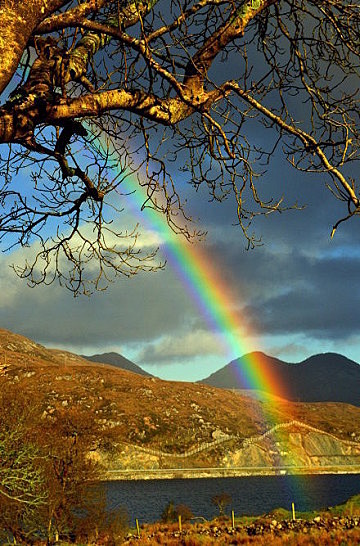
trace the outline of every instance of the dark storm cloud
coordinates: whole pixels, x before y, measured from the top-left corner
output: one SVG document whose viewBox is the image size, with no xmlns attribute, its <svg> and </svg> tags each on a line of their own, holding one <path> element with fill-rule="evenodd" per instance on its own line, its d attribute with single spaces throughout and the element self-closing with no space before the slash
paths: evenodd
<svg viewBox="0 0 360 546">
<path fill-rule="evenodd" d="M 285 241 L 247 253 L 246 258 L 230 243 L 222 253 L 222 265 L 224 270 L 231 272 L 232 282 L 238 289 L 239 316 L 245 316 L 257 332 L 263 335 L 280 334 L 305 334 L 320 338 L 335 339 L 345 339 L 359 331 L 360 325 L 360 315 L 358 311 L 360 300 L 359 270 L 360 266 L 360 253 L 356 246 L 342 244 L 338 242 L 325 239 L 299 243 L 296 230 L 291 232 L 290 226 Z M 220 255 L 220 245 L 215 245 L 210 249 L 213 255 Z"/>
<path fill-rule="evenodd" d="M 99 345 L 105 346 L 127 343 L 136 343 L 155 338 L 166 332 L 176 330 L 184 321 L 183 315 L 191 312 L 192 304 L 186 293 L 179 291 L 177 282 L 169 269 L 152 274 L 142 274 L 131 279 L 123 279 L 112 285 L 105 293 L 95 294 L 89 298 L 85 297 L 73 298 L 69 292 L 55 284 L 49 287 L 43 286 L 31 289 L 25 283 L 16 278 L 11 270 L 7 268 L 3 257 L 0 279 L 3 294 L 0 310 L 0 324 L 4 327 L 32 338 L 39 342 L 83 347 Z"/>
<path fill-rule="evenodd" d="M 327 258 L 316 260 L 303 257 L 301 260 L 295 259 L 293 264 L 299 268 L 292 275 L 284 286 L 284 293 L 269 292 L 269 296 L 247 308 L 247 312 L 253 319 L 258 329 L 265 333 L 276 334 L 280 333 L 285 334 L 304 333 L 318 338 L 337 339 L 346 338 L 359 332 L 360 326 L 360 315 L 358 311 L 360 299 L 360 289 L 358 281 L 358 275 L 360 264 L 360 257 L 348 258 Z"/>
<path fill-rule="evenodd" d="M 247 316 L 256 331 L 265 335 L 312 335 L 320 339 L 337 339 L 340 343 L 359 331 L 358 302 L 359 298 L 360 232 L 357 220 L 341 225 L 333 241 L 329 237 L 333 223 L 342 215 L 342 205 L 324 188 L 321 177 L 303 176 L 291 169 L 285 167 L 268 174 L 267 184 L 271 183 L 276 195 L 287 194 L 289 202 L 307 203 L 308 207 L 302 211 L 292 211 L 258 219 L 254 224 L 257 233 L 264 235 L 264 246 L 246 252 L 244 239 L 239 228 L 233 225 L 235 220 L 234 202 L 228 201 L 221 204 L 207 203 L 207 192 L 191 193 L 191 214 L 201 217 L 201 224 L 209 231 L 205 247 L 212 265 L 220 271 L 224 284 L 230 288 L 234 298 L 233 304 L 242 317 Z M 190 363 L 192 357 L 210 351 L 211 343 L 204 333 L 207 327 L 205 320 L 197 312 L 186 290 L 176 278 L 169 265 L 165 271 L 117 281 L 106 293 L 74 299 L 67 291 L 54 285 L 30 290 L 24 282 L 18 280 L 7 266 L 10 260 L 2 256 L 0 272 L 1 299 L 0 322 L 2 326 L 46 344 L 67 346 L 85 352 L 87 347 L 97 346 L 102 350 L 127 344 L 138 347 L 144 361 L 148 360 L 164 362 L 183 357 Z"/>
<path fill-rule="evenodd" d="M 276 190 L 287 192 L 290 200 L 308 204 L 302 211 L 291 210 L 280 215 L 273 214 L 265 218 L 259 218 L 255 225 L 259 233 L 264 233 L 265 245 L 250 251 L 246 251 L 238 228 L 228 229 L 224 224 L 230 215 L 229 211 L 221 216 L 216 214 L 209 218 L 209 233 L 208 252 L 217 262 L 229 284 L 237 288 L 239 313 L 248 317 L 255 330 L 264 334 L 277 334 L 312 335 L 319 338 L 345 340 L 359 331 L 360 319 L 358 308 L 360 293 L 359 273 L 360 259 L 360 232 L 356 218 L 341 225 L 332 240 L 330 234 L 334 223 L 344 212 L 344 204 L 335 199 L 324 185 L 325 176 L 305 176 L 287 167 L 279 176 L 273 175 L 273 183 Z M 228 202 L 223 210 L 230 206 Z"/>
</svg>

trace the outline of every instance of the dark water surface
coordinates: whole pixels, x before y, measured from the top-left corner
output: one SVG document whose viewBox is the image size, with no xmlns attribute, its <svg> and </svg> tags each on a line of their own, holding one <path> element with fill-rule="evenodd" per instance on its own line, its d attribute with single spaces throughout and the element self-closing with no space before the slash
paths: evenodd
<svg viewBox="0 0 360 546">
<path fill-rule="evenodd" d="M 274 476 L 231 478 L 176 479 L 168 480 L 119 481 L 104 483 L 110 508 L 125 507 L 133 525 L 136 517 L 141 522 L 153 522 L 159 520 L 164 509 L 169 501 L 173 501 L 175 505 L 184 504 L 190 507 L 195 516 L 202 516 L 209 519 L 217 515 L 217 510 L 211 503 L 211 499 L 215 494 L 226 493 L 232 497 L 232 504 L 228 511 L 233 509 L 236 515 L 260 515 L 280 506 L 290 510 L 293 501 L 297 510 L 302 511 L 325 508 L 342 502 L 354 495 L 360 493 L 360 475 L 319 475 L 317 476 Z"/>
</svg>

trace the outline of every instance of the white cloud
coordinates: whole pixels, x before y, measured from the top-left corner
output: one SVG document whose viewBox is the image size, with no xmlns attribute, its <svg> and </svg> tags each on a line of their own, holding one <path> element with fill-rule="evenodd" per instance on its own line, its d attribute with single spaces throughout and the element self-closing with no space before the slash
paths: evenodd
<svg viewBox="0 0 360 546">
<path fill-rule="evenodd" d="M 222 212 L 212 225 L 219 228 L 208 236 L 205 246 L 210 262 L 221 272 L 222 280 L 232 296 L 231 305 L 247 313 L 255 326 L 252 340 L 248 332 L 243 344 L 251 350 L 261 349 L 285 359 L 300 360 L 312 353 L 324 350 L 336 350 L 356 359 L 358 348 L 358 316 L 356 303 L 360 292 L 358 281 L 359 259 L 357 233 L 350 233 L 350 225 L 342 228 L 348 237 L 348 247 L 344 250 L 342 245 L 346 242 L 343 235 L 330 244 L 326 227 L 310 221 L 306 211 L 277 217 L 267 223 L 267 240 L 275 242 L 251 252 L 246 252 L 238 229 L 225 225 L 226 213 Z M 71 294 L 56 284 L 31 289 L 11 271 L 8 264 L 22 262 L 31 249 L 22 249 L 0 257 L 0 323 L 3 327 L 28 336 L 39 342 L 87 353 L 108 351 L 114 349 L 138 363 L 143 362 L 152 367 L 157 363 L 168 376 L 176 369 L 179 378 L 182 370 L 191 368 L 193 375 L 206 375 L 210 364 L 216 368 L 227 363 L 219 339 L 206 330 L 204 317 L 200 315 L 193 300 L 169 265 L 162 271 L 119 280 L 101 294 L 74 299 Z M 138 244 L 144 249 L 161 246 L 165 236 L 140 226 Z M 125 213 L 118 217 L 124 226 L 134 225 L 134 219 Z"/>
<path fill-rule="evenodd" d="M 22 263 L 28 250 L 16 250 L 10 255 L 0 255 L 0 326 L 32 338 L 36 341 L 54 346 L 67 346 L 84 351 L 87 347 L 96 347 L 100 350 L 107 351 L 109 346 L 120 347 L 125 344 L 148 342 L 159 337 L 176 331 L 189 321 L 189 317 L 196 315 L 196 311 L 191 300 L 169 267 L 156 273 L 142 273 L 130 279 L 120 278 L 103 293 L 95 293 L 89 298 L 85 297 L 73 298 L 72 294 L 55 282 L 49 286 L 42 285 L 30 289 L 24 280 L 19 279 L 9 267 L 9 263 Z"/>
<path fill-rule="evenodd" d="M 221 339 L 215 334 L 211 332 L 202 330 L 195 330 L 197 331 L 186 332 L 179 335 L 173 333 L 145 346 L 141 351 L 138 358 L 138 362 L 149 363 L 171 362 L 175 360 L 184 359 L 189 360 L 194 357 L 210 355 L 223 355 L 225 351 Z"/>
</svg>

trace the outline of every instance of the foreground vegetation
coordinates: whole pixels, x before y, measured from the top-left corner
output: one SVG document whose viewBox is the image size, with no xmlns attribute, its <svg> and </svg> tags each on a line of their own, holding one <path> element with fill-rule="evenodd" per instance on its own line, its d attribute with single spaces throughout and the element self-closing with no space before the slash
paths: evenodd
<svg viewBox="0 0 360 546">
<path fill-rule="evenodd" d="M 269 415 L 270 423 L 282 423 L 295 418 L 345 440 L 357 440 L 360 409 L 346 404 L 292 404 L 285 402 L 274 405 L 258 402 L 231 392 L 205 386 L 161 381 L 100 365 L 90 364 L 75 355 L 48 350 L 24 338 L 0 330 L 0 442 L 0 544 L 39 545 L 47 544 L 110 545 L 137 542 L 176 544 L 246 543 L 252 541 L 285 539 L 289 541 L 300 531 L 315 541 L 318 534 L 324 545 L 328 534 L 334 545 L 338 532 L 346 535 L 348 544 L 357 539 L 358 521 L 340 521 L 342 517 L 358 517 L 357 502 L 321 516 L 327 520 L 338 517 L 333 526 L 323 522 L 303 527 L 286 526 L 293 518 L 286 512 L 269 515 L 256 523 L 254 519 L 237 519 L 234 526 L 224 515 L 230 511 L 231 499 L 220 491 L 212 500 L 223 519 L 211 522 L 196 520 L 186 506 L 167 506 L 162 524 L 144 526 L 140 531 L 129 531 L 127 516 L 123 511 L 109 513 L 102 488 L 96 485 L 106 469 L 99 463 L 117 459 L 116 445 L 125 445 L 135 453 L 134 461 L 129 455 L 123 463 L 127 469 L 132 461 L 138 469 L 139 453 L 144 464 L 149 464 L 151 449 L 159 449 L 171 458 L 200 444 L 214 441 L 214 432 L 223 432 L 228 436 L 239 434 L 239 439 L 264 432 L 268 426 L 264 414 Z M 201 451 L 188 460 L 178 457 L 175 461 L 200 466 L 215 464 L 230 448 L 221 444 L 207 452 Z M 312 520 L 319 515 L 297 515 L 298 520 Z M 183 529 L 179 535 L 178 515 L 182 517 Z M 274 519 L 282 528 L 269 525 Z M 254 529 L 260 529 L 262 534 L 254 534 Z M 168 403 L 164 409 L 165 392 Z"/>
<path fill-rule="evenodd" d="M 160 523 L 145 525 L 138 531 L 134 531 L 128 535 L 124 544 L 129 545 L 141 545 L 146 544 L 152 546 L 163 544 L 170 546 L 182 545 L 187 546 L 205 546 L 213 544 L 224 546 L 229 544 L 256 545 L 270 545 L 274 546 L 287 545 L 310 546 L 348 546 L 360 544 L 360 495 L 356 495 L 345 503 L 322 512 L 298 513 L 294 521 L 291 513 L 283 509 L 278 509 L 267 515 L 258 517 L 247 517 L 235 518 L 234 526 L 230 518 L 222 516 L 210 522 L 187 522 L 179 527 L 179 523 Z"/>
<path fill-rule="evenodd" d="M 74 543 L 88 543 L 99 544 L 103 535 L 112 540 L 123 538 L 127 522 L 123 513 L 112 514 L 107 510 L 103 490 L 97 483 L 101 474 L 101 467 L 90 454 L 107 440 L 95 422 L 90 419 L 87 412 L 77 409 L 65 407 L 61 404 L 54 408 L 50 415 L 43 412 L 42 408 L 29 393 L 19 390 L 17 386 L 6 383 L 0 394 L 0 544 L 49 544 L 58 543 L 59 539 L 65 539 Z"/>
<path fill-rule="evenodd" d="M 225 513 L 230 511 L 231 497 L 225 493 L 214 496 L 211 501 L 219 509 L 219 518 L 210 522 L 195 517 L 185 505 L 164 507 L 161 523 L 144 525 L 134 530 L 129 530 L 127 517 L 123 510 L 111 512 L 107 509 L 103 487 L 96 485 L 102 470 L 93 454 L 107 442 L 111 445 L 113 439 L 82 409 L 65 406 L 61 403 L 44 413 L 42 404 L 35 404 L 33 395 L 8 382 L 0 393 L 0 544 L 15 544 L 31 546 L 58 545 L 87 545 L 108 546 L 140 544 L 194 545 L 260 544 L 339 545 L 360 544 L 360 494 L 344 504 L 320 513 L 296 514 L 295 521 L 292 514 L 284 510 L 277 510 L 267 515 L 255 518 L 243 517 L 232 521 Z"/>
<path fill-rule="evenodd" d="M 360 529 L 353 531 L 347 531 L 345 535 L 343 530 L 332 531 L 322 530 L 316 530 L 305 534 L 301 531 L 277 535 L 268 533 L 261 536 L 249 536 L 244 532 L 236 532 L 230 535 L 226 535 L 222 537 L 216 536 L 212 537 L 199 531 L 191 533 L 188 535 L 170 537 L 166 534 L 162 533 L 154 533 L 150 538 L 146 537 L 135 541 L 128 541 L 124 544 L 132 544 L 154 546 L 158 544 L 165 544 L 168 546 L 176 546 L 180 545 L 189 546 L 207 546 L 212 544 L 220 546 L 226 546 L 230 544 L 264 546 L 269 544 L 273 546 L 293 545 L 302 546 L 358 546 L 360 542 Z"/>
</svg>

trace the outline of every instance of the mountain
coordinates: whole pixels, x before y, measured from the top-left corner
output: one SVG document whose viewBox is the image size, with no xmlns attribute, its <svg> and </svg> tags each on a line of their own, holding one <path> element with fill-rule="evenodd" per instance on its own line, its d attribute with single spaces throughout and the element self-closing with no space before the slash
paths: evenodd
<svg viewBox="0 0 360 546">
<path fill-rule="evenodd" d="M 97 423 L 104 437 L 94 457 L 103 462 L 106 472 L 103 477 L 121 479 L 138 470 L 143 478 L 158 470 L 181 469 L 204 469 L 219 468 L 223 471 L 232 472 L 234 468 L 246 467 L 246 472 L 272 472 L 278 466 L 307 468 L 309 472 L 332 468 L 334 472 L 360 468 L 360 408 L 348 404 L 328 403 L 292 403 L 285 400 L 258 400 L 243 396 L 238 391 L 224 390 L 203 384 L 167 381 L 134 373 L 103 363 L 91 362 L 70 353 L 47 348 L 26 338 L 0 329 L 0 398 L 10 388 L 29 399 L 33 398 L 34 404 L 44 419 L 52 420 L 65 412 L 76 412 Z"/>
<path fill-rule="evenodd" d="M 81 355 L 81 357 L 89 361 L 99 363 L 103 363 L 114 366 L 118 368 L 122 369 L 148 377 L 154 377 L 150 374 L 137 365 L 123 356 L 117 353 L 113 352 L 108 352 L 110 353 L 97 354 L 89 356 Z"/>
<path fill-rule="evenodd" d="M 271 384 L 281 386 L 280 391 L 286 394 L 287 400 L 305 402 L 344 402 L 360 407 L 360 365 L 353 361 L 339 354 L 333 353 L 326 353 L 315 355 L 299 363 L 288 363 L 255 351 L 233 361 L 208 377 L 200 381 L 200 383 L 222 388 L 233 389 L 251 389 L 244 379 L 249 376 L 248 369 L 256 364 L 261 376 L 271 378 Z M 271 392 L 265 386 L 261 386 L 264 391 Z M 259 389 L 260 385 L 256 385 L 253 389 Z"/>
</svg>

